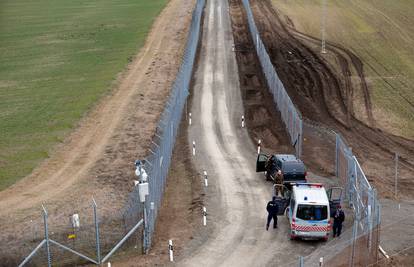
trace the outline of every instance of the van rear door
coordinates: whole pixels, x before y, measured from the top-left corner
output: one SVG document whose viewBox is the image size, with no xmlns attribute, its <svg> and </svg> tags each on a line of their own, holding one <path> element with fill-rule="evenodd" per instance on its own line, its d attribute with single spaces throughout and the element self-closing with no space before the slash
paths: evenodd
<svg viewBox="0 0 414 267">
<path fill-rule="evenodd" d="M 326 237 L 329 228 L 328 227 L 329 218 L 328 217 L 328 205 L 303 204 L 298 204 L 296 212 L 296 224 L 295 226 L 296 230 L 296 234 L 301 237 L 317 238 L 321 238 Z"/>
<path fill-rule="evenodd" d="M 341 203 L 342 199 L 342 196 L 343 188 L 339 187 L 333 187 L 327 190 L 327 194 L 330 206 L 330 216 L 333 217 L 335 212 L 337 208 Z"/>
<path fill-rule="evenodd" d="M 266 171 L 266 163 L 268 159 L 268 156 L 264 154 L 259 154 L 257 157 L 256 168 L 256 172 L 262 172 Z"/>
</svg>

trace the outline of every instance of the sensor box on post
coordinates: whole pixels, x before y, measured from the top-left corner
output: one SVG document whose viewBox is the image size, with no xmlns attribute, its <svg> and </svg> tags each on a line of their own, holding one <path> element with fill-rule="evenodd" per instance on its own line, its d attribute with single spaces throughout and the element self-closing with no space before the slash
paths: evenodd
<svg viewBox="0 0 414 267">
<path fill-rule="evenodd" d="M 143 202 L 145 202 L 145 196 L 148 195 L 149 195 L 149 184 L 146 182 L 142 183 L 139 183 L 138 185 L 140 201 Z"/>
</svg>

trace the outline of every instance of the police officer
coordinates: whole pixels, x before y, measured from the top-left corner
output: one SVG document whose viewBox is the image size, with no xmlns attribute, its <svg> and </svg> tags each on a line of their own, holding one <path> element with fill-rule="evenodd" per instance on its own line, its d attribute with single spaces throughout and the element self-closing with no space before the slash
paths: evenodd
<svg viewBox="0 0 414 267">
<path fill-rule="evenodd" d="M 342 223 L 344 222 L 345 218 L 345 216 L 343 210 L 342 210 L 340 205 L 338 205 L 336 211 L 334 215 L 333 232 L 333 237 L 340 236 L 342 228 Z"/>
<path fill-rule="evenodd" d="M 273 219 L 273 228 L 277 228 L 277 222 L 278 206 L 276 202 L 276 196 L 273 196 L 272 201 L 269 201 L 267 205 L 268 217 L 267 219 L 266 230 L 268 230 L 271 220 Z"/>
</svg>

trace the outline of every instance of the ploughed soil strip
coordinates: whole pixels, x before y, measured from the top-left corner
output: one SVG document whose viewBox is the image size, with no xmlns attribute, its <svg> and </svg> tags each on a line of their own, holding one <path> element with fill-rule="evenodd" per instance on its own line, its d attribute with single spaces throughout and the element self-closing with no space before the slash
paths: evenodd
<svg viewBox="0 0 414 267">
<path fill-rule="evenodd" d="M 398 152 L 400 156 L 400 171 L 399 176 L 400 194 L 406 197 L 413 198 L 414 183 L 410 178 L 414 170 L 414 141 L 386 133 L 375 127 L 375 122 L 372 114 L 369 90 L 364 75 L 363 64 L 359 58 L 350 51 L 336 44 L 327 44 L 328 53 L 334 54 L 340 66 L 332 66 L 318 53 L 309 46 L 320 40 L 297 32 L 290 26 L 285 25 L 280 15 L 272 6 L 271 1 L 267 0 L 251 0 L 251 4 L 259 31 L 279 76 L 292 99 L 308 123 L 309 127 L 305 127 L 305 149 L 304 160 L 313 168 L 329 171 L 333 170 L 324 166 L 324 162 L 331 166 L 334 158 L 333 152 L 327 153 L 330 149 L 323 148 L 323 143 L 327 141 L 327 136 L 332 139 L 332 134 L 327 135 L 325 128 L 331 128 L 343 135 L 358 157 L 368 178 L 380 192 L 384 196 L 391 196 L 393 188 L 394 153 Z M 359 90 L 362 92 L 363 100 L 366 116 L 364 122 L 355 116 L 353 104 L 353 94 Z M 354 74 L 359 79 L 358 83 L 352 82 L 350 77 Z M 327 144 L 332 147 L 332 140 Z"/>
<path fill-rule="evenodd" d="M 240 86 L 245 112 L 245 122 L 250 136 L 256 144 L 260 138 L 263 150 L 268 153 L 295 153 L 292 147 L 284 125 L 279 113 L 274 105 L 273 98 L 269 90 L 257 56 L 251 36 L 248 28 L 247 19 L 242 3 L 238 0 L 230 0 L 230 11 L 234 42 L 234 50 L 238 66 Z"/>
</svg>

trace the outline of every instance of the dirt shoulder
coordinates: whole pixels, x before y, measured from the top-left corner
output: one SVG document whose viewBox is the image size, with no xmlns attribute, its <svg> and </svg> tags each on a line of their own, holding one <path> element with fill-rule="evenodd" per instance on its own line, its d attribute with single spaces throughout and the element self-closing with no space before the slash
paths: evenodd
<svg viewBox="0 0 414 267">
<path fill-rule="evenodd" d="M 34 170 L 32 174 L 0 193 L 0 210 L 2 230 L 0 238 L 11 242 L 1 242 L 9 248 L 25 242 L 23 233 L 16 230 L 27 228 L 30 221 L 40 222 L 40 212 L 41 204 L 45 204 L 49 211 L 49 224 L 59 221 L 67 222 L 67 217 L 76 210 L 80 215 L 85 208 L 90 209 L 91 199 L 93 195 L 100 207 L 102 217 L 120 208 L 132 188 L 133 172 L 132 165 L 135 159 L 144 157 L 146 154 L 172 83 L 180 65 L 191 17 L 194 1 L 171 0 L 154 23 L 144 46 L 125 72 L 121 74 L 113 90 L 99 102 L 96 106 L 80 123 L 78 128 L 59 146 L 51 157 Z M 10 232 L 13 232 L 14 240 L 9 240 Z M 2 254 L 8 251 L 1 248 Z"/>
</svg>

